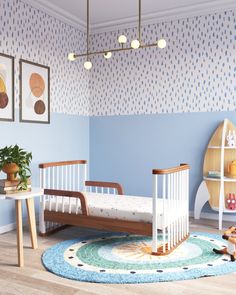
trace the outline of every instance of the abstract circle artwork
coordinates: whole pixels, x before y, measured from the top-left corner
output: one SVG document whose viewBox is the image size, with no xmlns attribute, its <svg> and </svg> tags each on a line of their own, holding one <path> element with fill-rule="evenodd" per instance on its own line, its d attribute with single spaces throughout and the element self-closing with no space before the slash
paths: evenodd
<svg viewBox="0 0 236 295">
<path fill-rule="evenodd" d="M 0 53 L 0 120 L 7 121 L 13 121 L 14 119 L 14 57 L 4 54 Z"/>
<path fill-rule="evenodd" d="M 8 96 L 7 93 L 3 92 L 0 92 L 0 108 L 3 109 L 7 107 L 9 99 L 8 100 Z"/>
<path fill-rule="evenodd" d="M 0 64 L 0 108 L 3 109 L 7 107 L 8 103 L 8 96 L 6 92 L 7 92 L 6 83 L 6 66 L 2 64 Z"/>
<path fill-rule="evenodd" d="M 30 100 L 31 98 L 33 105 L 34 103 L 34 112 L 38 115 L 43 115 L 46 109 L 45 103 L 42 101 L 43 97 L 45 89 L 45 83 L 43 78 L 40 74 L 36 73 L 32 73 L 29 80 L 29 84 L 31 93 L 30 94 Z M 34 102 L 34 96 L 37 99 L 35 103 Z"/>
<path fill-rule="evenodd" d="M 50 68 L 47 66 L 39 64 L 29 61 L 20 59 L 20 64 L 21 79 L 20 84 L 20 107 L 21 105 L 20 114 L 20 120 L 24 122 L 45 123 L 50 123 Z"/>
<path fill-rule="evenodd" d="M 43 95 L 45 88 L 45 83 L 43 78 L 40 74 L 36 73 L 32 73 L 30 77 L 30 81 L 29 82 L 31 91 L 34 96 L 39 97 Z"/>
<path fill-rule="evenodd" d="M 46 106 L 45 108 L 45 104 L 42 100 L 38 100 L 35 104 L 34 107 L 35 113 L 38 114 L 43 114 L 45 112 Z"/>
</svg>

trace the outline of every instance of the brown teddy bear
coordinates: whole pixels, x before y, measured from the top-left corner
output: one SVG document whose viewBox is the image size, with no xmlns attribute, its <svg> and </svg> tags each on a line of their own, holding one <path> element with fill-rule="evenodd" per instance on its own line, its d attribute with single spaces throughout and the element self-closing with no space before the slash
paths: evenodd
<svg viewBox="0 0 236 295">
<path fill-rule="evenodd" d="M 232 226 L 227 230 L 225 231 L 222 237 L 224 239 L 228 241 L 228 247 L 226 247 L 220 250 L 214 248 L 213 251 L 217 254 L 229 254 L 232 262 L 236 260 L 236 227 Z"/>
</svg>

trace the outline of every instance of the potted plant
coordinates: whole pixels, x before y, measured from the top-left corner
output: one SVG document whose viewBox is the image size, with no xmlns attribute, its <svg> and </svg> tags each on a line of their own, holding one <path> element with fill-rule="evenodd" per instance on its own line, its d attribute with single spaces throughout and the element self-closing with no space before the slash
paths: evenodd
<svg viewBox="0 0 236 295">
<path fill-rule="evenodd" d="M 7 174 L 7 180 L 11 181 L 16 180 L 18 180 L 17 177 L 19 177 L 19 183 L 17 186 L 18 191 L 19 190 L 27 190 L 27 185 L 28 179 L 30 176 L 31 171 L 30 170 L 29 165 L 32 159 L 32 153 L 29 153 L 21 148 L 17 145 L 13 146 L 7 146 L 1 149 L 0 150 L 0 170 L 1 170 Z"/>
</svg>

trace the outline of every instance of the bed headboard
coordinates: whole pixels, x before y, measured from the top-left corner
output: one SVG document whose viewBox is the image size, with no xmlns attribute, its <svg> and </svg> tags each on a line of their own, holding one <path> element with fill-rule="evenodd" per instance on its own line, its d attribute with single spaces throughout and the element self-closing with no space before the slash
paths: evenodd
<svg viewBox="0 0 236 295">
<path fill-rule="evenodd" d="M 85 182 L 87 179 L 87 160 L 72 160 L 70 161 L 51 162 L 39 164 L 40 172 L 40 187 L 45 189 L 58 189 L 62 190 L 81 191 L 85 190 Z"/>
</svg>

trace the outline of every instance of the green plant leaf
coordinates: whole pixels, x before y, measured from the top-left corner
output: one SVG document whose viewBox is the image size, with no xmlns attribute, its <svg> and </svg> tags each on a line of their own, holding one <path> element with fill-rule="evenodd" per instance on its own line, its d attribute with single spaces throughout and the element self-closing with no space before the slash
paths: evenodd
<svg viewBox="0 0 236 295">
<path fill-rule="evenodd" d="M 7 146 L 1 149 L 0 150 L 0 170 L 2 170 L 4 165 L 6 164 L 13 163 L 17 164 L 19 167 L 19 171 L 16 173 L 19 177 L 20 182 L 19 183 L 17 187 L 20 190 L 26 190 L 27 188 L 27 181 L 31 174 L 31 170 L 30 170 L 29 166 L 32 160 L 32 153 L 28 152 L 21 148 L 16 144 L 15 146 Z"/>
</svg>

